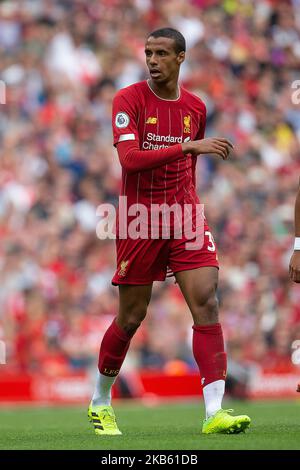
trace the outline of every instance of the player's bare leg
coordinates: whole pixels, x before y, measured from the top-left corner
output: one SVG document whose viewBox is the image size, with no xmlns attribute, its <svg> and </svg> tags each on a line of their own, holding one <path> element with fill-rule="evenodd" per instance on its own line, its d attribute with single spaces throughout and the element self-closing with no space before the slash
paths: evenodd
<svg viewBox="0 0 300 470">
<path fill-rule="evenodd" d="M 218 303 L 216 295 L 216 291 L 218 282 L 218 269 L 215 267 L 202 267 L 197 269 L 182 271 L 175 274 L 177 282 L 183 294 L 192 314 L 195 325 L 208 325 L 216 323 L 218 320 Z"/>
<path fill-rule="evenodd" d="M 147 308 L 150 301 L 152 289 L 152 284 L 147 286 L 129 285 L 119 285 L 119 310 L 118 314 L 106 332 L 103 338 L 100 349 L 97 379 L 94 394 L 88 412 L 89 419 L 93 422 L 96 434 L 107 434 L 114 435 L 121 434 L 117 426 L 114 413 L 111 404 L 111 389 L 121 368 L 130 344 L 131 339 L 145 317 L 147 312 Z"/>
<path fill-rule="evenodd" d="M 152 289 L 152 284 L 148 285 L 119 285 L 119 311 L 116 320 L 117 325 L 132 337 L 145 317 L 147 312 L 147 308 L 150 301 Z"/>
<path fill-rule="evenodd" d="M 197 269 L 184 271 L 176 273 L 176 279 L 188 305 L 192 314 L 194 322 L 193 330 L 193 352 L 202 377 L 203 393 L 206 411 L 206 419 L 204 422 L 202 432 L 207 433 L 219 432 L 234 433 L 241 432 L 249 426 L 250 422 L 250 418 L 246 416 L 231 417 L 225 410 L 222 410 L 222 401 L 225 389 L 225 381 L 227 366 L 226 354 L 224 350 L 224 343 L 222 330 L 218 316 L 218 301 L 216 296 L 216 292 L 218 281 L 218 269 L 215 267 L 202 267 Z"/>
</svg>

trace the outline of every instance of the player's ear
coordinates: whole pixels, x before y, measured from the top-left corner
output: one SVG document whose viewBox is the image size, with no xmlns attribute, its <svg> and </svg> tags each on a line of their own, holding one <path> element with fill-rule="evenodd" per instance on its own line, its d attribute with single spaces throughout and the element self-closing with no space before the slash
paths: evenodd
<svg viewBox="0 0 300 470">
<path fill-rule="evenodd" d="M 177 55 L 177 60 L 179 65 L 181 65 L 181 64 L 185 59 L 185 53 L 186 52 L 182 51 Z"/>
</svg>

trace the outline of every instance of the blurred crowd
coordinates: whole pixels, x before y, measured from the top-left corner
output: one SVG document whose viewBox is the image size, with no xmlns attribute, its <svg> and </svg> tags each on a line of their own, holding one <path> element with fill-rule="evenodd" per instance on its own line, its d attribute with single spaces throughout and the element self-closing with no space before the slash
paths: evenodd
<svg viewBox="0 0 300 470">
<path fill-rule="evenodd" d="M 198 192 L 217 243 L 221 267 L 218 293 L 231 373 L 248 364 L 281 368 L 290 367 L 291 341 L 300 338 L 300 290 L 288 278 L 288 265 L 293 243 L 293 211 L 300 170 L 300 104 L 292 100 L 293 82 L 300 79 L 300 1 L 252 0 L 31 0 L 0 2 L 0 79 L 6 84 L 6 104 L 0 104 L 0 336 L 7 346 L 7 370 L 39 372 L 54 374 L 85 370 L 96 365 L 101 337 L 116 314 L 118 306 L 118 289 L 110 284 L 115 268 L 115 244 L 113 240 L 99 240 L 96 235 L 96 207 L 103 202 L 118 203 L 121 170 L 116 152 L 112 145 L 111 120 L 111 101 L 118 89 L 147 78 L 144 56 L 144 41 L 149 32 L 163 26 L 175 27 L 186 37 L 188 50 L 181 72 L 181 84 L 205 100 L 208 114 L 206 136 L 228 137 L 236 147 L 230 160 L 224 162 L 213 156 L 198 158 L 197 178 Z M 191 349 L 192 318 L 173 278 L 163 283 L 155 283 L 147 317 L 133 340 L 125 369 L 158 369 L 175 374 L 196 369 Z"/>
</svg>

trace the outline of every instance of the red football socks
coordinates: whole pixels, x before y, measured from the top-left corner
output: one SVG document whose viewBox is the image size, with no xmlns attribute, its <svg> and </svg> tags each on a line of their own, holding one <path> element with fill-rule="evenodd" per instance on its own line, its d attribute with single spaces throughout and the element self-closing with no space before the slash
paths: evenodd
<svg viewBox="0 0 300 470">
<path fill-rule="evenodd" d="M 226 354 L 224 351 L 224 343 L 222 329 L 220 322 L 212 325 L 203 326 L 193 325 L 193 350 L 194 356 L 199 368 L 201 376 L 201 382 L 203 386 L 207 385 L 218 380 L 225 380 L 227 368 L 227 359 Z"/>
<path fill-rule="evenodd" d="M 124 360 L 130 344 L 131 336 L 124 331 L 116 324 L 115 318 L 112 323 L 104 335 L 101 345 L 100 349 L 98 367 L 101 374 L 112 377 L 117 376 L 119 372 Z"/>
</svg>

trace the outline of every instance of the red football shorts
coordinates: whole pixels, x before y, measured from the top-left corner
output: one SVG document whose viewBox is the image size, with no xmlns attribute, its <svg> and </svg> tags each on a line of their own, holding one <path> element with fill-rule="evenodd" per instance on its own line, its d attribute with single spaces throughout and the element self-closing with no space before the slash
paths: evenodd
<svg viewBox="0 0 300 470">
<path fill-rule="evenodd" d="M 146 285 L 150 284 L 154 281 L 164 281 L 167 276 L 171 276 L 177 272 L 195 269 L 201 267 L 213 266 L 219 268 L 216 246 L 213 237 L 207 224 L 205 223 L 203 243 L 201 247 L 196 249 L 191 250 L 186 248 L 186 242 L 194 242 L 185 238 L 177 239 L 140 239 L 134 240 L 129 238 L 116 240 L 117 256 L 117 269 L 112 280 L 113 285 L 125 284 L 136 285 Z"/>
</svg>

